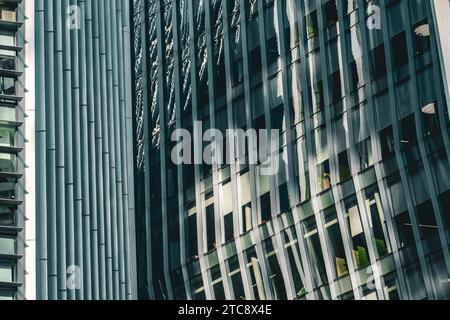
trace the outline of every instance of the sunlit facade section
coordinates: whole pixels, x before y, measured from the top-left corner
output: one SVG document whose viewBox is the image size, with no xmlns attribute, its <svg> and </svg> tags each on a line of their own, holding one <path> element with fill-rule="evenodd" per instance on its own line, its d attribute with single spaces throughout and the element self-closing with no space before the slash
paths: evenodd
<svg viewBox="0 0 450 320">
<path fill-rule="evenodd" d="M 309 0 L 194 0 L 152 1 L 134 0 L 132 10 L 134 113 L 134 143 L 138 296 L 144 299 L 224 299 L 247 300 L 282 299 L 340 299 L 344 300 L 449 299 L 450 241 L 450 160 L 448 82 L 443 71 L 449 65 L 442 45 L 447 33 L 439 30 L 434 7 L 426 0 L 365 1 Z M 263 163 L 250 161 L 255 151 L 244 142 L 244 152 L 223 163 L 174 164 L 172 154 L 176 143 L 172 138 L 181 128 L 195 137 L 198 122 L 204 130 L 216 129 L 225 135 L 227 129 L 276 130 L 280 132 L 276 171 L 266 175 Z M 193 153 L 205 151 L 210 144 L 193 138 Z M 232 141 L 224 147 L 225 154 L 242 147 Z"/>
</svg>

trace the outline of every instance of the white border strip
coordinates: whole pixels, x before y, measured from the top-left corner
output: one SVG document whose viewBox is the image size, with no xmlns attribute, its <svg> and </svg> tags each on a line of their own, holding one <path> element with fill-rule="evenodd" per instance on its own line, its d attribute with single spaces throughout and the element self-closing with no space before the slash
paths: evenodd
<svg viewBox="0 0 450 320">
<path fill-rule="evenodd" d="M 34 1 L 24 1 L 24 7 L 25 19 L 24 23 L 25 37 L 25 46 L 24 50 L 25 62 L 25 66 L 24 81 L 26 90 L 24 96 L 24 104 L 25 112 L 24 129 L 26 142 L 24 153 L 26 166 L 24 171 L 25 183 L 24 207 L 25 211 L 25 284 L 25 298 L 28 300 L 36 300 L 36 228 L 35 183 L 35 22 L 35 6 Z"/>
</svg>

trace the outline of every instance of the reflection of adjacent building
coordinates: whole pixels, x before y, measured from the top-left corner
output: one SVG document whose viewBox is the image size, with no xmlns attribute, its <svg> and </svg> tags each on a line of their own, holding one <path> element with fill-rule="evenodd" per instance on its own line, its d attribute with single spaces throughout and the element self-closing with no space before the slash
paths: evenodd
<svg viewBox="0 0 450 320">
<path fill-rule="evenodd" d="M 369 10 L 368 1 L 320 1 L 199 0 L 191 1 L 134 1 L 136 144 L 136 188 L 139 296 L 143 298 L 188 299 L 433 299 L 450 297 L 449 217 L 450 189 L 448 96 L 444 95 L 438 45 L 432 11 L 427 1 L 380 1 L 381 17 Z M 282 167 L 276 176 L 264 176 L 260 166 L 241 164 L 207 166 L 197 165 L 174 166 L 170 160 L 171 134 L 177 127 L 193 132 L 193 121 L 202 121 L 206 128 L 280 129 L 283 133 L 280 155 Z M 365 19 L 381 19 L 382 29 L 367 29 Z"/>
<path fill-rule="evenodd" d="M 23 117 L 23 107 L 22 103 L 23 91 L 23 59 L 22 50 L 23 46 L 22 25 L 23 18 L 21 1 L 1 1 L 0 6 L 0 300 L 18 298 L 23 298 L 23 279 L 24 275 L 23 258 L 24 245 L 23 240 L 23 226 L 24 220 L 22 203 L 24 194 L 23 185 L 23 147 L 24 143 L 22 127 Z"/>
</svg>

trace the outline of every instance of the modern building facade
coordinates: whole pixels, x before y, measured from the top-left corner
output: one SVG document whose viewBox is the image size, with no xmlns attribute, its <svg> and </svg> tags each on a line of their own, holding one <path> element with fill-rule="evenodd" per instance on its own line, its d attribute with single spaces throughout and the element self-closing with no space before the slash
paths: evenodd
<svg viewBox="0 0 450 320">
<path fill-rule="evenodd" d="M 0 299 L 23 298 L 24 294 L 23 284 L 24 280 L 24 207 L 23 203 L 24 195 L 24 181 L 23 177 L 24 171 L 24 131 L 23 127 L 24 117 L 24 87 L 23 83 L 24 61 L 23 50 L 24 46 L 23 27 L 24 18 L 22 1 L 0 1 L 0 8 Z"/>
<path fill-rule="evenodd" d="M 133 0 L 135 150 L 135 181 L 138 297 L 152 299 L 450 299 L 450 233 L 449 55 L 448 32 L 445 28 L 449 4 L 447 0 L 340 1 L 334 0 L 193 0 L 153 1 Z M 191 134 L 194 155 L 218 143 L 214 138 L 200 144 L 196 131 L 200 122 L 204 131 L 215 128 L 225 135 L 227 129 L 277 129 L 282 133 L 278 152 L 279 170 L 270 175 L 264 174 L 264 163 L 251 163 L 253 141 L 247 140 L 244 154 L 235 152 L 228 163 L 174 165 L 173 156 L 180 128 Z M 222 155 L 243 147 L 232 139 Z"/>
<path fill-rule="evenodd" d="M 294 300 L 363 299 L 450 299 L 450 71 L 450 0 L 0 0 L 0 299 L 91 299 L 214 299 L 249 300 L 282 299 Z"/>
<path fill-rule="evenodd" d="M 136 299 L 134 220 L 133 143 L 133 130 L 129 16 L 129 1 L 91 0 L 87 1 L 51 0 L 22 1 L 18 0 L 2 0 L 0 4 L 0 299 Z"/>
<path fill-rule="evenodd" d="M 134 202 L 131 160 L 132 148 L 132 126 L 129 18 L 129 1 L 116 0 L 68 1 L 38 1 L 29 2 L 34 6 L 35 80 L 35 184 L 36 262 L 36 299 L 132 299 L 135 285 L 134 276 L 134 244 L 132 226 L 134 222 Z"/>
</svg>

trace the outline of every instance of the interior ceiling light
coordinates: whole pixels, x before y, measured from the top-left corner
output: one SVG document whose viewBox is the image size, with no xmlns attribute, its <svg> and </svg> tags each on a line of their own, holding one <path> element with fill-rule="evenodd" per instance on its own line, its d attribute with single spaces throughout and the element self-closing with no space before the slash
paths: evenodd
<svg viewBox="0 0 450 320">
<path fill-rule="evenodd" d="M 422 112 L 426 114 L 434 114 L 436 113 L 436 109 L 435 105 L 436 106 L 434 102 L 426 105 L 422 108 Z"/>
<path fill-rule="evenodd" d="M 415 34 L 420 37 L 429 37 L 430 35 L 430 28 L 429 24 L 425 24 L 418 26 L 415 30 Z"/>
</svg>

